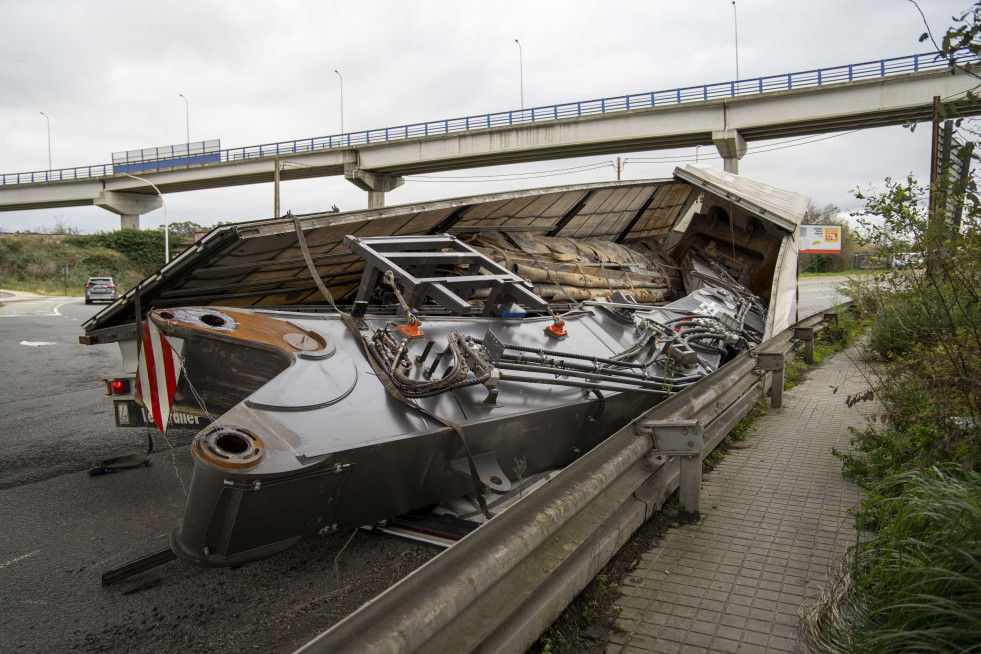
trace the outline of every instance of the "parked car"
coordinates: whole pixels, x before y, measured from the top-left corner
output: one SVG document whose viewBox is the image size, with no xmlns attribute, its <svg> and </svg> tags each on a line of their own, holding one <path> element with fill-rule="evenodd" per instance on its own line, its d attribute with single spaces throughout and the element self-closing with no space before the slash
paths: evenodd
<svg viewBox="0 0 981 654">
<path fill-rule="evenodd" d="M 85 303 L 90 304 L 96 300 L 106 300 L 113 303 L 118 297 L 118 289 L 111 277 L 90 277 L 87 281 L 85 287 Z"/>
</svg>

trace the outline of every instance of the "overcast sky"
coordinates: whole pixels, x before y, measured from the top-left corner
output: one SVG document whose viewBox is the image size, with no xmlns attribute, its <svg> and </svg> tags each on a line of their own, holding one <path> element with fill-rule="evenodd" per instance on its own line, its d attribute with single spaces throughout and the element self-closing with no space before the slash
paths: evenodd
<svg viewBox="0 0 981 654">
<path fill-rule="evenodd" d="M 0 0 L 0 173 L 48 169 L 47 113 L 49 117 L 53 168 L 109 163 L 113 152 L 185 142 L 188 127 L 191 141 L 219 139 L 224 148 L 336 134 L 341 124 L 340 71 L 343 76 L 343 119 L 346 132 L 520 108 L 519 38 L 522 46 L 525 106 L 536 106 L 732 80 L 736 72 L 734 11 L 730 0 L 564 1 L 411 1 L 255 0 L 139 2 L 117 0 Z M 908 0 L 737 0 L 739 74 L 743 79 L 927 52 L 929 45 L 917 42 L 925 27 L 917 10 Z M 913 173 L 928 178 L 929 131 L 889 127 L 829 138 L 796 140 L 781 149 L 756 141 L 740 164 L 741 175 L 808 194 L 818 204 L 834 203 L 846 211 L 861 206 L 849 191 Z M 387 205 L 521 188 L 615 179 L 615 155 L 439 173 L 440 180 L 413 178 L 386 196 Z M 265 218 L 272 216 L 272 184 L 165 195 L 169 221 L 217 222 Z M 366 208 L 368 195 L 338 176 L 282 184 L 282 212 L 307 213 L 338 205 L 343 211 Z M 0 226 L 6 230 L 47 228 L 60 221 L 87 232 L 118 228 L 119 217 L 95 206 L 0 213 Z M 625 178 L 663 178 L 696 153 L 692 150 L 625 154 L 631 160 L 622 171 Z M 920 0 L 928 22 L 938 35 L 971 3 L 967 0 Z M 722 166 L 712 147 L 700 147 L 699 161 Z M 141 217 L 144 228 L 163 223 L 162 210 Z M 610 164 L 575 173 L 560 170 L 602 162 Z"/>
</svg>

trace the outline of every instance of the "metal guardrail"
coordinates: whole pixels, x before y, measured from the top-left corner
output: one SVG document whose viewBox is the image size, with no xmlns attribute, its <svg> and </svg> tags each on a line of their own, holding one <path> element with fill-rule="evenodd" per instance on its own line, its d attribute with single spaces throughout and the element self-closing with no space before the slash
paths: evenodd
<svg viewBox="0 0 981 654">
<path fill-rule="evenodd" d="M 498 112 L 333 135 L 220 150 L 222 163 L 326 150 L 497 127 L 554 121 L 566 118 L 624 112 L 719 99 L 787 91 L 945 68 L 949 66 L 949 61 L 936 53 L 926 53 L 820 69 L 696 86 Z M 103 164 L 47 171 L 0 174 L 0 186 L 7 185 L 73 180 L 113 175 L 113 164 Z M 977 60 L 968 50 L 954 55 L 965 60 Z"/>
<path fill-rule="evenodd" d="M 770 376 L 757 369 L 755 351 L 790 352 L 795 346 L 792 326 L 750 352 L 744 353 L 687 390 L 665 400 L 554 477 L 552 481 L 458 542 L 348 617 L 297 650 L 297 654 L 341 653 L 369 651 L 405 654 L 415 652 L 525 652 L 647 519 L 653 515 L 679 485 L 679 458 L 656 457 L 649 427 L 661 421 L 698 420 L 704 427 L 703 457 L 713 450 L 767 388 Z M 845 304 L 818 314 L 839 312 Z"/>
</svg>

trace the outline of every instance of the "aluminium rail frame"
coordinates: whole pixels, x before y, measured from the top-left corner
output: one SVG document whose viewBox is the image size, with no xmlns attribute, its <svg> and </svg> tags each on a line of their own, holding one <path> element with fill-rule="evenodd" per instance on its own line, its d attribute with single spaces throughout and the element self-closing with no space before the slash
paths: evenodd
<svg viewBox="0 0 981 654">
<path fill-rule="evenodd" d="M 679 485 L 679 458 L 657 456 L 649 430 L 650 423 L 673 420 L 698 420 L 704 427 L 705 441 L 701 457 L 713 451 L 767 389 L 772 376 L 756 367 L 756 352 L 790 352 L 797 346 L 791 326 L 751 351 L 742 354 L 692 387 L 657 405 L 562 471 L 547 484 L 477 530 L 296 651 L 300 654 L 328 652 L 525 652 L 642 525 L 655 514 Z M 813 324 L 815 317 L 842 311 L 848 302 L 805 319 Z"/>
</svg>

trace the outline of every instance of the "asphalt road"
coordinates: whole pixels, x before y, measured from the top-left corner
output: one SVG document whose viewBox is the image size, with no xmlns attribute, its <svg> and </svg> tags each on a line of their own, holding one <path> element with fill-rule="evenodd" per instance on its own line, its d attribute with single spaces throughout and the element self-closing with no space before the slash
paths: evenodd
<svg viewBox="0 0 981 654">
<path fill-rule="evenodd" d="M 86 471 L 98 459 L 146 450 L 146 431 L 116 428 L 100 376 L 120 369 L 121 358 L 115 346 L 79 346 L 80 324 L 100 309 L 75 298 L 15 299 L 0 297 L 0 537 L 0 650 L 7 652 L 95 651 L 106 652 L 187 652 L 292 651 L 439 552 L 436 548 L 363 533 L 340 533 L 311 541 L 270 559 L 231 569 L 203 569 L 175 561 L 110 587 L 101 586 L 102 572 L 163 548 L 182 511 L 192 467 L 188 447 L 193 431 L 169 431 L 167 438 L 155 434 L 151 466 L 92 478 Z M 815 278 L 801 280 L 801 317 L 842 300 L 834 289 L 841 279 Z"/>
<path fill-rule="evenodd" d="M 850 278 L 846 275 L 841 276 L 821 277 L 805 277 L 798 280 L 799 295 L 798 308 L 798 317 L 803 318 L 851 299 L 840 291 L 840 286 Z"/>
<path fill-rule="evenodd" d="M 122 362 L 116 346 L 84 346 L 77 344 L 81 323 L 101 307 L 66 298 L 11 302 L 0 298 L 0 491 L 0 651 L 9 652 L 103 651 L 108 652 L 188 652 L 292 651 L 439 552 L 435 548 L 359 532 L 341 553 L 350 532 L 316 539 L 279 556 L 235 569 L 202 569 L 175 561 L 110 587 L 100 586 L 102 572 L 164 547 L 184 505 L 183 485 L 190 479 L 191 463 L 187 446 L 194 433 L 186 430 L 155 436 L 151 467 L 91 478 L 86 471 L 94 460 L 146 450 L 146 431 L 116 428 L 100 376 L 118 369 Z"/>
</svg>

